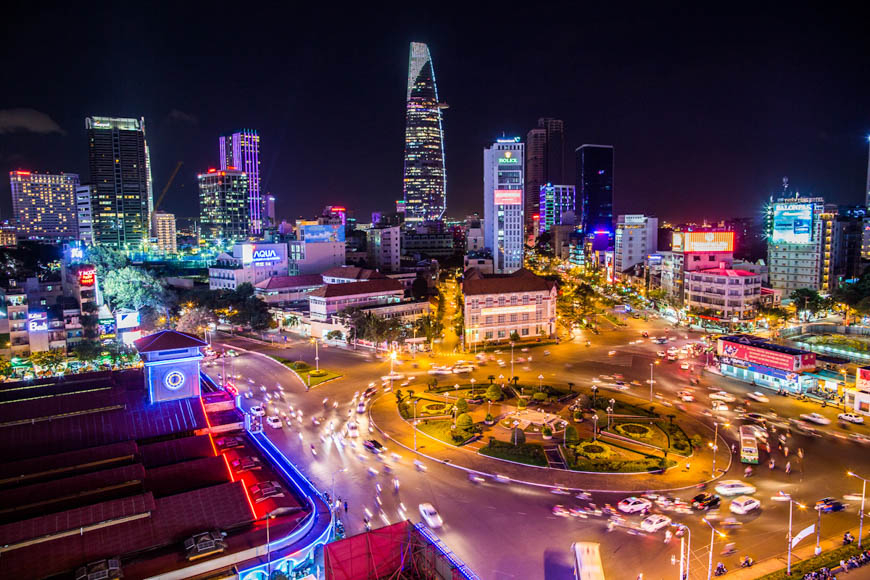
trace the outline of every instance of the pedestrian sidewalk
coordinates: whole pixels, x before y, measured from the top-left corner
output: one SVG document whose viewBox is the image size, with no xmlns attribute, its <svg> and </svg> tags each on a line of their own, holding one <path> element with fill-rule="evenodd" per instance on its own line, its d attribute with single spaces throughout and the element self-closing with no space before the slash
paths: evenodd
<svg viewBox="0 0 870 580">
<path fill-rule="evenodd" d="M 787 552 L 779 555 L 759 561 L 749 568 L 739 568 L 729 571 L 726 577 L 730 579 L 741 580 L 751 580 L 785 569 L 787 565 Z M 815 555 L 815 542 L 810 542 L 805 545 L 792 550 L 792 566 Z M 842 535 L 820 541 L 821 553 L 826 552 L 842 546 Z"/>
</svg>

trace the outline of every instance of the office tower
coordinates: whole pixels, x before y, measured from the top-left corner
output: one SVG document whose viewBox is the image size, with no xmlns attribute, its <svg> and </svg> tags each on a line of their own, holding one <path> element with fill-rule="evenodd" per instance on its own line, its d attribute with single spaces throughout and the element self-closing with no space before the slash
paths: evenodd
<svg viewBox="0 0 870 580">
<path fill-rule="evenodd" d="M 152 230 L 156 243 L 156 248 L 162 252 L 168 254 L 173 254 L 177 253 L 176 230 L 176 219 L 174 214 L 162 211 L 156 211 L 152 213 Z"/>
<path fill-rule="evenodd" d="M 613 146 L 585 144 L 575 150 L 577 166 L 577 189 L 582 205 L 582 218 L 583 231 L 587 236 L 596 232 L 613 232 L 613 226 L 614 150 Z"/>
<path fill-rule="evenodd" d="M 249 223 L 249 234 L 258 235 L 262 234 L 263 221 L 262 210 L 259 150 L 260 143 L 259 136 L 255 130 L 243 129 L 234 133 L 220 137 L 219 142 L 221 170 L 238 171 L 247 173 L 249 190 L 247 197 L 248 208 L 247 212 Z"/>
<path fill-rule="evenodd" d="M 836 218 L 836 206 L 828 206 L 821 197 L 794 197 L 779 198 L 772 204 L 773 222 L 768 248 L 769 279 L 772 287 L 781 291 L 785 300 L 796 289 L 807 288 L 828 292 L 832 289 L 832 268 L 835 262 L 834 253 L 836 229 L 834 225 Z"/>
<path fill-rule="evenodd" d="M 410 46 L 410 52 L 406 107 L 406 125 L 404 159 L 404 194 L 406 221 L 411 223 L 438 220 L 444 216 L 446 209 L 446 175 L 442 121 L 442 109 L 447 107 L 439 102 L 433 65 L 427 44 L 413 42 Z"/>
<path fill-rule="evenodd" d="M 574 185 L 554 185 L 550 182 L 539 187 L 538 220 L 540 232 L 548 231 L 555 225 L 576 225 L 576 198 Z M 526 199 L 530 198 L 527 194 Z"/>
<path fill-rule="evenodd" d="M 75 239 L 78 234 L 76 215 L 76 189 L 79 185 L 79 174 L 53 174 L 24 171 L 10 171 L 10 178 L 13 212 L 18 235 L 27 238 L 36 238 L 52 240 Z"/>
<path fill-rule="evenodd" d="M 634 214 L 636 215 L 619 215 L 615 232 L 614 263 L 615 272 L 618 277 L 631 268 L 644 262 L 648 255 L 656 254 L 658 239 L 658 218 Z"/>
<path fill-rule="evenodd" d="M 484 150 L 484 235 L 486 247 L 491 250 L 493 258 L 493 270 L 497 273 L 512 273 L 523 266 L 524 222 L 523 224 L 524 146 L 518 137 L 510 139 L 499 139 Z"/>
<path fill-rule="evenodd" d="M 219 170 L 211 169 L 206 173 L 198 175 L 198 181 L 200 197 L 201 238 L 211 241 L 245 240 L 250 230 L 249 223 L 249 177 L 245 172 L 236 170 Z"/>
<path fill-rule="evenodd" d="M 527 135 L 526 144 L 525 187 L 525 216 L 526 224 L 530 225 L 534 215 L 540 214 L 538 193 L 543 185 L 550 183 L 569 183 L 567 155 L 564 132 L 564 124 L 562 120 L 550 118 L 539 118 L 537 127 L 530 130 Z"/>
<path fill-rule="evenodd" d="M 77 187 L 75 192 L 77 224 L 78 230 L 78 239 L 87 244 L 94 244 L 92 197 L 92 189 L 90 185 L 82 185 Z"/>
<path fill-rule="evenodd" d="M 148 237 L 150 216 L 153 206 L 149 151 L 146 138 L 144 118 L 87 117 L 86 124 L 89 146 L 89 166 L 92 202 L 94 243 L 108 245 L 120 249 L 141 250 Z"/>
<path fill-rule="evenodd" d="M 397 226 L 379 226 L 368 230 L 367 247 L 368 260 L 371 266 L 385 272 L 398 272 L 400 264 L 401 252 L 401 229 Z"/>
<path fill-rule="evenodd" d="M 274 228 L 276 225 L 276 212 L 275 208 L 276 198 L 270 194 L 262 195 L 262 210 L 261 208 L 262 224 L 263 228 L 269 227 Z"/>
</svg>

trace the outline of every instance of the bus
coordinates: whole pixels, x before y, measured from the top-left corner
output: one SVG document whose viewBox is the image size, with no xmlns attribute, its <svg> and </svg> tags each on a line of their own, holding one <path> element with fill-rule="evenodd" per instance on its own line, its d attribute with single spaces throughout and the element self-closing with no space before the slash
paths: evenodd
<svg viewBox="0 0 870 580">
<path fill-rule="evenodd" d="M 758 447 L 755 435 L 755 431 L 753 427 L 748 425 L 742 425 L 739 430 L 741 463 L 758 464 L 759 460 Z"/>
<path fill-rule="evenodd" d="M 574 558 L 574 576 L 575 580 L 605 580 L 605 577 L 600 555 L 600 544 L 593 542 L 576 542 L 572 544 L 572 550 Z"/>
</svg>

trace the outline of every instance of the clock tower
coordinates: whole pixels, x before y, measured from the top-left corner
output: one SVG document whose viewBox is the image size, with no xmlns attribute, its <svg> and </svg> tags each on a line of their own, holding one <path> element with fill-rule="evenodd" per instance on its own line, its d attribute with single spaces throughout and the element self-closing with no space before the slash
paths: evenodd
<svg viewBox="0 0 870 580">
<path fill-rule="evenodd" d="M 170 330 L 164 330 L 137 340 L 134 343 L 144 362 L 144 379 L 151 403 L 188 398 L 200 397 L 200 361 L 203 357 L 200 349 L 208 344 L 191 334 Z"/>
</svg>

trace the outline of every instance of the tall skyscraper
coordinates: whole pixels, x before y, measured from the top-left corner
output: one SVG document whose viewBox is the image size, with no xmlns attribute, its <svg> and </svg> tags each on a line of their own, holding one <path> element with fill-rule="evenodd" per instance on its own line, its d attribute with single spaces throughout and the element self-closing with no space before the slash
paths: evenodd
<svg viewBox="0 0 870 580">
<path fill-rule="evenodd" d="M 208 173 L 198 174 L 198 180 L 200 199 L 200 212 L 201 236 L 208 240 L 238 241 L 247 239 L 250 230 L 249 223 L 249 177 L 245 172 L 236 170 L 218 170 L 210 169 Z"/>
<path fill-rule="evenodd" d="M 156 211 L 152 213 L 152 230 L 154 234 L 157 249 L 166 254 L 173 254 L 177 253 L 176 218 L 174 214 L 162 211 Z"/>
<path fill-rule="evenodd" d="M 446 211 L 446 174 L 441 110 L 447 106 L 439 102 L 433 65 L 427 44 L 413 42 L 410 46 L 410 53 L 406 108 L 406 124 L 403 180 L 406 222 L 410 223 L 441 219 Z"/>
<path fill-rule="evenodd" d="M 248 177 L 248 185 L 249 189 L 247 199 L 248 205 L 249 233 L 253 235 L 261 235 L 263 226 L 263 203 L 261 197 L 261 189 L 259 151 L 260 140 L 256 130 L 243 129 L 230 135 L 219 137 L 220 161 L 222 170 L 232 170 L 244 172 Z"/>
<path fill-rule="evenodd" d="M 76 188 L 76 207 L 78 234 L 78 239 L 87 244 L 94 244 L 92 194 L 92 189 L 90 185 L 82 185 Z"/>
<path fill-rule="evenodd" d="M 100 117 L 87 117 L 86 124 L 89 146 L 89 168 L 92 199 L 94 242 L 124 249 L 141 250 L 148 237 L 151 211 L 153 207 L 149 149 L 147 144 L 144 119 Z"/>
<path fill-rule="evenodd" d="M 576 188 L 583 206 L 583 233 L 588 235 L 597 231 L 613 232 L 613 198 L 614 176 L 614 146 L 585 144 L 575 150 L 577 166 Z"/>
<path fill-rule="evenodd" d="M 546 231 L 555 225 L 576 225 L 576 197 L 574 185 L 554 185 L 549 182 L 539 188 L 538 221 L 540 233 Z M 530 198 L 526 194 L 526 199 Z"/>
<path fill-rule="evenodd" d="M 13 211 L 17 231 L 20 236 L 54 240 L 78 238 L 78 231 L 76 213 L 76 190 L 79 185 L 79 174 L 51 174 L 26 171 L 10 171 L 10 177 Z"/>
<path fill-rule="evenodd" d="M 525 185 L 525 216 L 526 224 L 530 225 L 534 215 L 539 214 L 539 201 L 538 194 L 542 186 L 548 183 L 569 183 L 567 154 L 566 150 L 563 121 L 551 118 L 539 118 L 537 127 L 528 132 L 526 144 Z"/>
<path fill-rule="evenodd" d="M 770 284 L 774 289 L 781 290 L 783 299 L 787 299 L 795 289 L 807 288 L 828 292 L 833 288 L 833 266 L 836 261 L 834 249 L 841 244 L 833 238 L 839 233 L 834 227 L 837 206 L 826 205 L 822 197 L 795 196 L 778 198 L 772 205 L 773 222 L 771 235 L 768 241 L 768 263 Z"/>
<path fill-rule="evenodd" d="M 491 250 L 493 258 L 493 268 L 495 273 L 512 273 L 523 266 L 524 224 L 523 220 L 524 146 L 519 137 L 509 139 L 499 139 L 484 150 L 484 240 L 486 247 Z"/>
</svg>

